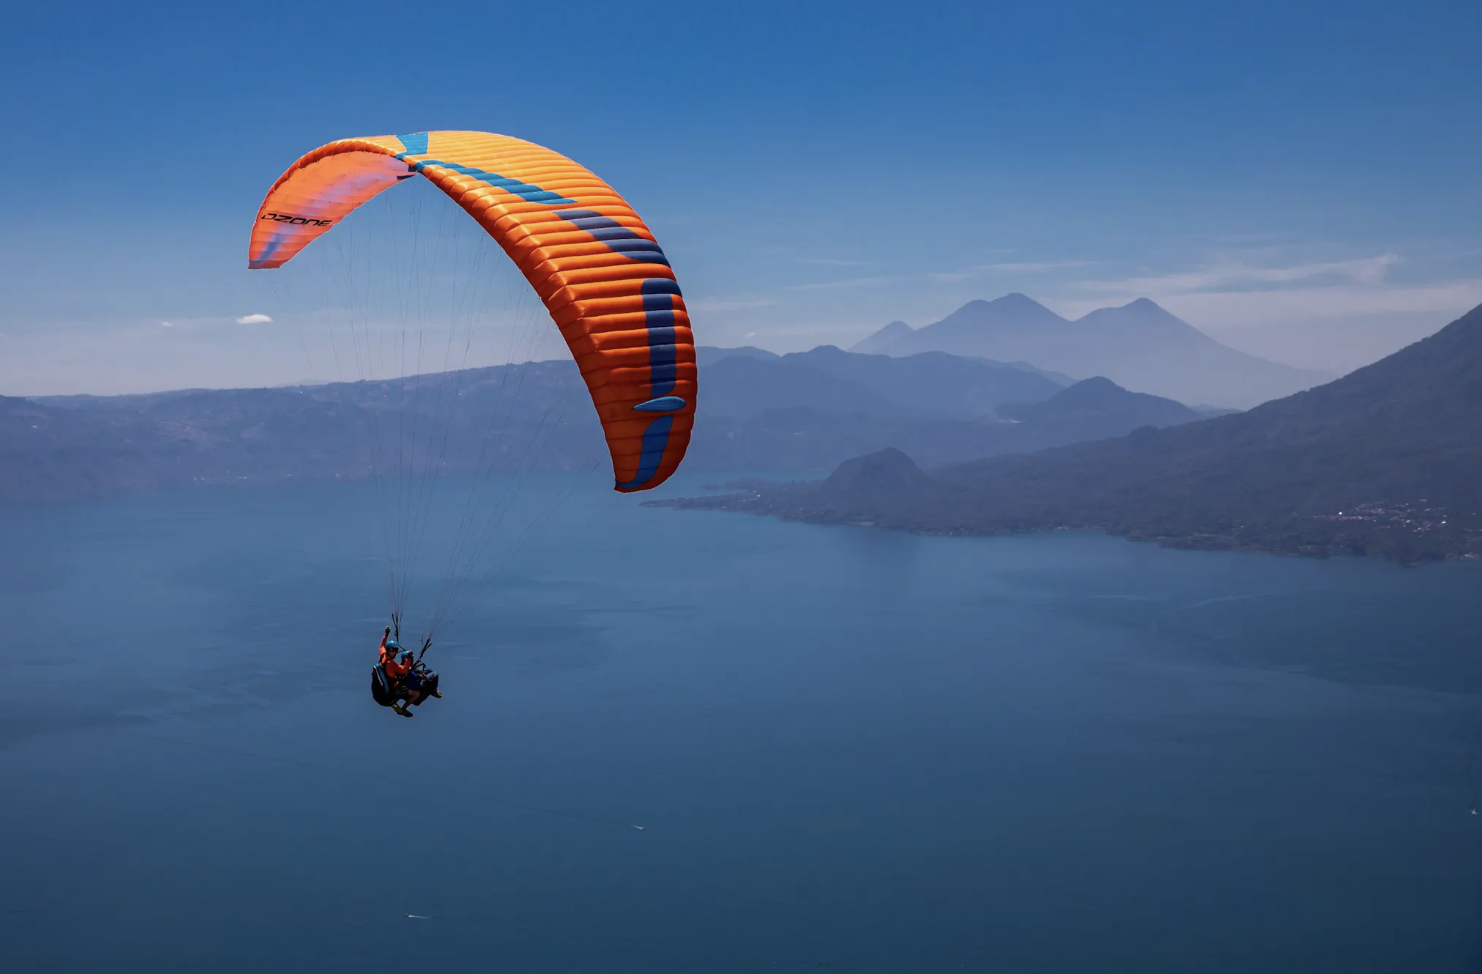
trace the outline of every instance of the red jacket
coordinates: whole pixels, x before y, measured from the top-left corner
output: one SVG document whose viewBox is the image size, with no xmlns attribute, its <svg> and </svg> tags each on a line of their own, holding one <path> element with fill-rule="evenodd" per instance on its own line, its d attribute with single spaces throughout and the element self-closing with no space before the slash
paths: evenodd
<svg viewBox="0 0 1482 974">
<path fill-rule="evenodd" d="M 380 662 L 389 679 L 393 682 L 403 679 L 413 667 L 413 661 L 410 653 L 404 649 L 400 649 L 393 651 L 387 648 L 387 636 L 384 634 L 379 648 Z"/>
</svg>

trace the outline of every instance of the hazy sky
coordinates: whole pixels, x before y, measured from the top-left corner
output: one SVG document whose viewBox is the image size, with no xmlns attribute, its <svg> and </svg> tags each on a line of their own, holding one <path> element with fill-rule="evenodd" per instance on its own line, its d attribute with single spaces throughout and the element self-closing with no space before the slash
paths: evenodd
<svg viewBox="0 0 1482 974">
<path fill-rule="evenodd" d="M 448 128 L 489 129 L 544 143 L 586 164 L 623 192 L 650 223 L 676 266 L 703 344 L 755 343 L 781 351 L 855 341 L 893 318 L 925 325 L 970 299 L 1022 290 L 1067 316 L 1146 295 L 1228 344 L 1294 364 L 1343 370 L 1377 358 L 1482 302 L 1482 3 L 1257 2 L 821 3 L 609 3 L 455 4 L 26 5 L 8 9 L 0 44 L 0 91 L 13 165 L 0 190 L 0 393 L 97 392 L 296 381 L 325 371 L 291 314 L 272 313 L 244 258 L 252 217 L 267 187 L 297 156 L 332 138 Z M 332 312 L 303 298 L 304 320 Z"/>
</svg>

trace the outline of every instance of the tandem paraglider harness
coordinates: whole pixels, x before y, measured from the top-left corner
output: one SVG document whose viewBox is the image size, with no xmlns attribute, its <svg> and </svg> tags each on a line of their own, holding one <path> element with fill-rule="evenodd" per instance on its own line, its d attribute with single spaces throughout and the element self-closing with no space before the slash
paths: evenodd
<svg viewBox="0 0 1482 974">
<path fill-rule="evenodd" d="M 391 707 L 399 700 L 407 698 L 411 690 L 420 690 L 422 695 L 417 704 L 429 697 L 438 688 L 439 676 L 419 660 L 403 680 L 395 681 L 390 679 L 380 663 L 373 666 L 371 690 L 374 701 L 384 707 Z"/>
<path fill-rule="evenodd" d="M 427 667 L 421 659 L 431 644 L 431 637 L 427 637 L 410 671 L 401 680 L 393 680 L 386 671 L 384 665 L 378 663 L 372 667 L 371 694 L 376 703 L 385 707 L 391 707 L 399 700 L 407 699 L 413 690 L 420 691 L 421 696 L 415 705 L 437 693 L 439 682 L 439 675 Z M 394 638 L 399 638 L 399 618 L 392 616 L 397 631 Z"/>
</svg>

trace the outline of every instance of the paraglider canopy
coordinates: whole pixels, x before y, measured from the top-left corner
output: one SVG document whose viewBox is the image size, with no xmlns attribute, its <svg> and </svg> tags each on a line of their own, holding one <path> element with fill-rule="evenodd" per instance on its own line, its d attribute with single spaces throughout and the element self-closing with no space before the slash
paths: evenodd
<svg viewBox="0 0 1482 974">
<path fill-rule="evenodd" d="M 680 464 L 689 443 L 695 413 L 696 371 L 693 336 L 684 301 L 668 259 L 643 221 L 617 192 L 584 167 L 548 149 L 516 138 L 480 132 L 437 131 L 403 135 L 346 139 L 329 143 L 303 156 L 276 181 L 258 211 L 249 249 L 249 268 L 277 269 L 364 203 L 399 182 L 421 174 L 453 199 L 504 249 L 539 296 L 575 358 L 602 423 L 618 491 L 648 490 L 664 482 Z"/>
</svg>

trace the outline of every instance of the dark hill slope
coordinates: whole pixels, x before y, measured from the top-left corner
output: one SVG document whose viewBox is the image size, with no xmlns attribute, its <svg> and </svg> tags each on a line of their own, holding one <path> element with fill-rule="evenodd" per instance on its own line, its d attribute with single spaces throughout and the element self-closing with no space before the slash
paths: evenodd
<svg viewBox="0 0 1482 974">
<path fill-rule="evenodd" d="M 1075 429 L 1075 435 L 1062 441 L 1066 443 L 1120 436 L 1140 426 L 1173 426 L 1201 419 L 1201 414 L 1174 400 L 1126 390 L 1104 377 L 1094 377 L 1075 384 L 1048 399 L 1039 402 L 1007 404 L 998 408 L 997 413 L 1001 418 L 1034 425 L 1043 430 L 1054 428 Z"/>
</svg>

